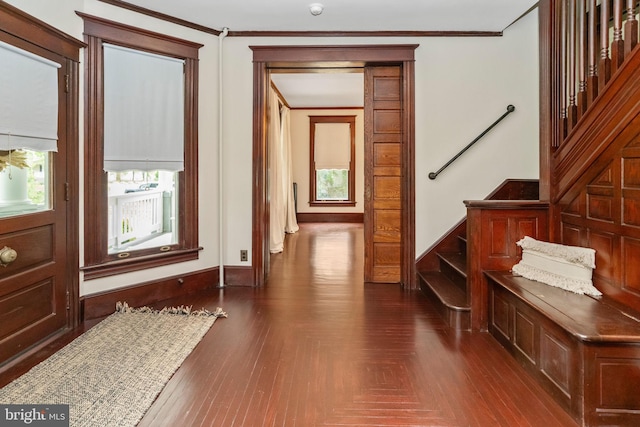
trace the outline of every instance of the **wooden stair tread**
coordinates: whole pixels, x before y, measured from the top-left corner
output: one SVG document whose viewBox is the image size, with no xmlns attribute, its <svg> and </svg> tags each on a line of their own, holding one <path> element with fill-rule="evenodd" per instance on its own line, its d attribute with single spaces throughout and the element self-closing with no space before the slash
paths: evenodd
<svg viewBox="0 0 640 427">
<path fill-rule="evenodd" d="M 450 309 L 458 311 L 466 311 L 470 310 L 470 306 L 467 301 L 467 297 L 465 293 L 441 272 L 435 271 L 430 271 L 426 272 L 419 272 L 418 274 L 422 280 L 432 291 L 444 305 Z"/>
<path fill-rule="evenodd" d="M 459 273 L 463 278 L 467 279 L 467 265 L 466 254 L 460 253 L 438 253 L 437 255 L 442 261 L 446 263 Z"/>
</svg>

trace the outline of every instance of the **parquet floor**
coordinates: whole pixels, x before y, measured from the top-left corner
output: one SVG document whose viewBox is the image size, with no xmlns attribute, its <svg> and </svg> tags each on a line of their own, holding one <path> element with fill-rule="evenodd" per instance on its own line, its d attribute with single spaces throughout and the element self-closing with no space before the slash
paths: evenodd
<svg viewBox="0 0 640 427">
<path fill-rule="evenodd" d="M 287 236 L 284 253 L 274 255 L 268 284 L 260 289 L 231 287 L 163 302 L 158 306 L 184 304 L 213 309 L 218 305 L 230 314 L 228 318 L 219 319 L 169 382 L 141 422 L 139 426 L 363 426 L 577 426 L 488 334 L 451 331 L 447 329 L 428 300 L 421 293 L 404 291 L 395 285 L 363 284 L 363 227 L 357 224 L 302 224 L 300 232 Z"/>
</svg>

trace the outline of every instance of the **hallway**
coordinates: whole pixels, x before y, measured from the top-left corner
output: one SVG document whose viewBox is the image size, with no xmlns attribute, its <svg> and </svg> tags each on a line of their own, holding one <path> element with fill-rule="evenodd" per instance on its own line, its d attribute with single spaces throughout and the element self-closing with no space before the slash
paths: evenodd
<svg viewBox="0 0 640 427">
<path fill-rule="evenodd" d="M 192 305 L 194 309 L 222 307 L 230 317 L 219 319 L 174 375 L 138 426 L 248 426 L 479 426 L 533 426 L 556 427 L 577 425 L 519 366 L 490 335 L 483 333 L 457 333 L 447 328 L 427 299 L 421 293 L 404 291 L 397 285 L 363 284 L 363 224 L 304 224 L 298 233 L 286 237 L 284 253 L 271 256 L 271 276 L 264 288 L 233 287 L 185 296 L 155 304 L 159 308 L 168 305 Z M 64 339 L 32 357 L 31 363 L 64 344 Z M 10 377 L 0 377 L 0 385 Z M 18 368 L 26 369 L 27 361 Z"/>
<path fill-rule="evenodd" d="M 170 382 L 143 420 L 141 426 L 175 425 L 188 426 L 368 426 L 571 426 L 576 425 L 520 368 L 488 334 L 454 333 L 446 328 L 427 300 L 419 293 L 406 292 L 395 285 L 363 285 L 363 229 L 361 224 L 302 224 L 300 232 L 287 236 L 283 253 L 272 256 L 271 275 L 264 289 L 228 288 L 203 297 L 197 302 L 179 301 L 209 308 L 220 305 L 230 314 L 228 319 L 220 319 Z"/>
</svg>

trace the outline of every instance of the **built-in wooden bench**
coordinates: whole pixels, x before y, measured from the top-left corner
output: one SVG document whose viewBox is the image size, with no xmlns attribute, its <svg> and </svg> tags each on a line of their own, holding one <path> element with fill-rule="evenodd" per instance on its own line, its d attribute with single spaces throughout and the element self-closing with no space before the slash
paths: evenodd
<svg viewBox="0 0 640 427">
<path fill-rule="evenodd" d="M 640 314 L 616 302 L 607 296 L 593 297 L 577 294 L 514 275 L 508 271 L 484 271 L 488 283 L 489 303 L 489 331 L 542 385 L 582 426 L 606 425 L 625 426 L 640 425 Z"/>
</svg>

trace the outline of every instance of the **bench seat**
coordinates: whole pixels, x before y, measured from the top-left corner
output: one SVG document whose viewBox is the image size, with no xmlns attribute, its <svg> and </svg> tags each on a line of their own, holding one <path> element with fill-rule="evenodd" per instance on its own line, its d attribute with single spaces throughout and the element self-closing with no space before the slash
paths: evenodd
<svg viewBox="0 0 640 427">
<path fill-rule="evenodd" d="M 489 331 L 540 383 L 581 425 L 640 425 L 640 314 L 617 303 L 605 295 L 597 297 L 576 294 L 515 275 L 508 271 L 486 271 L 489 301 Z"/>
</svg>

